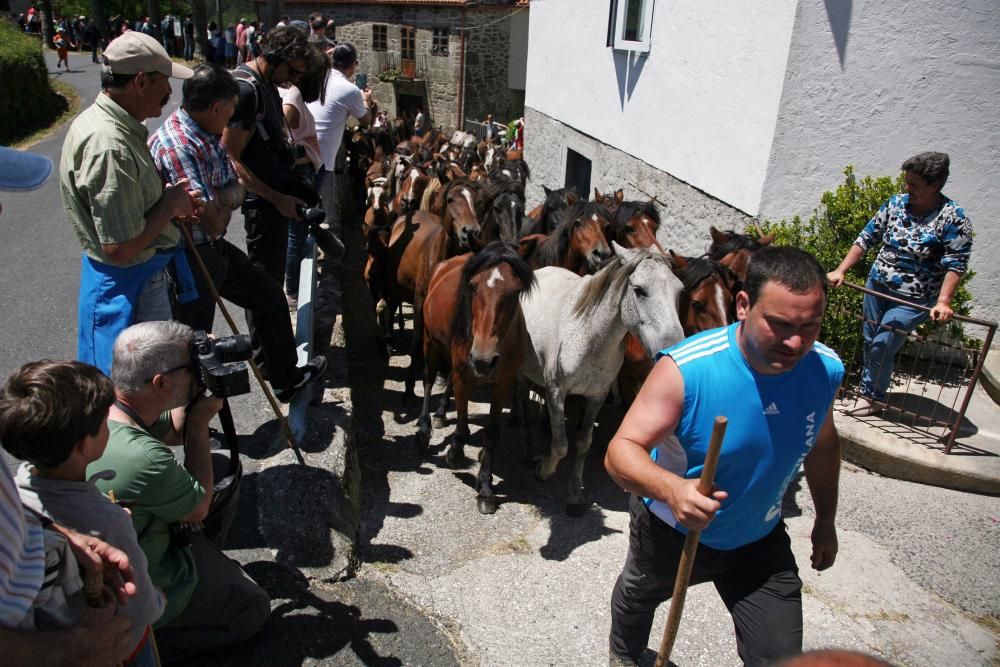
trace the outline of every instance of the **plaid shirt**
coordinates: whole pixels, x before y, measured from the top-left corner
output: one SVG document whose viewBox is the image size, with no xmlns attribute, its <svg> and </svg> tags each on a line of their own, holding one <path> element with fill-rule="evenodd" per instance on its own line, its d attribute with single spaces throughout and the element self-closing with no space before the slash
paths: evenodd
<svg viewBox="0 0 1000 667">
<path fill-rule="evenodd" d="M 219 191 L 234 183 L 238 177 L 228 156 L 222 146 L 220 137 L 206 133 L 183 109 L 177 108 L 150 139 L 149 146 L 154 162 L 164 182 L 175 182 L 182 178 L 188 178 L 192 189 L 200 190 L 205 201 L 216 199 Z M 192 229 L 192 237 L 195 243 L 203 243 L 210 240 L 197 224 Z"/>
</svg>

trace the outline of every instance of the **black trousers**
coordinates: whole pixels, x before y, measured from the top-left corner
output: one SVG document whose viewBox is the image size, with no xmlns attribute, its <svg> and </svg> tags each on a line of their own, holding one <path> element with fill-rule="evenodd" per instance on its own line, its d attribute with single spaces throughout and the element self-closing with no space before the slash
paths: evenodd
<svg viewBox="0 0 1000 667">
<path fill-rule="evenodd" d="M 785 527 L 783 521 L 763 539 L 733 550 L 718 550 L 699 544 L 690 581 L 692 585 L 712 581 L 733 618 L 739 655 L 746 665 L 765 665 L 776 659 L 801 653 L 802 635 L 801 582 Z M 647 645 L 655 611 L 658 605 L 671 597 L 685 537 L 649 511 L 640 498 L 632 496 L 630 502 L 630 547 L 624 567 L 614 586 L 611 603 L 610 653 L 615 656 L 637 661 Z"/>
<path fill-rule="evenodd" d="M 276 208 L 263 199 L 255 197 L 245 201 L 242 207 L 247 245 L 247 254 L 251 262 L 257 264 L 280 285 L 284 283 L 285 266 L 288 238 L 288 219 L 281 215 Z"/>
<path fill-rule="evenodd" d="M 296 346 L 286 301 L 281 285 L 258 264 L 253 263 L 241 250 L 223 238 L 213 244 L 202 244 L 195 247 L 222 297 L 245 310 L 254 349 L 254 359 L 274 388 L 281 389 L 291 387 L 301 379 L 302 371 L 297 368 Z M 179 304 L 175 309 L 176 319 L 196 329 L 212 330 L 216 307 L 201 271 L 197 267 L 192 248 L 185 248 L 195 279 L 200 299 L 186 304 Z M 281 267 L 283 273 L 285 249 L 281 249 Z"/>
</svg>

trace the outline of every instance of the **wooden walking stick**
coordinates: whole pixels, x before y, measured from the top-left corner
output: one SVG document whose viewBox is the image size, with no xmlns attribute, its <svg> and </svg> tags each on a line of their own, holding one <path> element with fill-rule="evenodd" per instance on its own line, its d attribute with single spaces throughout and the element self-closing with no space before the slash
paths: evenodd
<svg viewBox="0 0 1000 667">
<path fill-rule="evenodd" d="M 690 530 L 686 536 L 677 572 L 667 621 L 654 667 L 667 667 L 676 637 L 700 536 L 700 530 Z M 702 495 L 709 496 L 711 492 L 720 452 L 728 421 L 724 416 L 717 416 L 714 421 L 713 429 L 702 472 L 699 481 L 698 490 Z"/>
<path fill-rule="evenodd" d="M 199 254 L 192 239 L 190 231 L 184 223 L 178 225 L 180 228 L 196 262 L 205 279 L 208 288 L 234 335 L 239 335 L 240 333 L 235 322 L 229 313 L 215 285 L 207 268 Z M 295 443 L 294 437 L 286 419 L 281 411 L 276 399 L 264 379 L 254 360 L 250 358 L 249 365 L 255 377 L 266 397 L 279 422 L 281 429 L 289 447 L 293 450 L 299 462 L 304 463 L 303 457 Z"/>
</svg>

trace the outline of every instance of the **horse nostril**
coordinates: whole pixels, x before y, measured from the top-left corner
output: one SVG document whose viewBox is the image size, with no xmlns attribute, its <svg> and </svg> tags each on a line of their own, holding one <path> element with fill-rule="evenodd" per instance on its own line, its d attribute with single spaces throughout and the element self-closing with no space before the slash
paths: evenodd
<svg viewBox="0 0 1000 667">
<path fill-rule="evenodd" d="M 491 358 L 485 359 L 478 358 L 473 360 L 473 366 L 477 375 L 484 376 L 491 374 L 497 367 L 499 362 L 499 355 L 495 354 Z"/>
</svg>

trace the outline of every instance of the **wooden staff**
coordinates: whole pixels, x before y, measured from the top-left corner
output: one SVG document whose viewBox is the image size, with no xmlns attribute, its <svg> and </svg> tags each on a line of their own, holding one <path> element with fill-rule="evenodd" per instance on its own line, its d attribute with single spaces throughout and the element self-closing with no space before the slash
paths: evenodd
<svg viewBox="0 0 1000 667">
<path fill-rule="evenodd" d="M 201 272 L 202 272 L 210 292 L 234 335 L 239 335 L 240 333 L 235 322 L 229 313 L 215 285 L 207 268 L 199 254 L 193 241 L 187 225 L 183 223 L 178 224 Z M 288 445 L 296 455 L 300 463 L 304 463 L 302 456 L 295 443 L 294 437 L 286 419 L 254 360 L 250 358 L 249 365 L 278 420 Z"/>
<path fill-rule="evenodd" d="M 687 590 L 700 536 L 700 530 L 689 530 L 686 536 L 677 572 L 668 616 L 656 661 L 654 667 L 667 667 L 677 634 Z M 711 492 L 720 452 L 728 421 L 724 416 L 717 416 L 714 421 L 713 429 L 702 472 L 699 480 L 698 491 L 705 496 L 709 496 Z"/>
</svg>

